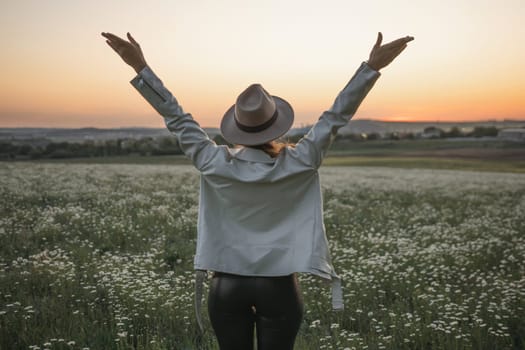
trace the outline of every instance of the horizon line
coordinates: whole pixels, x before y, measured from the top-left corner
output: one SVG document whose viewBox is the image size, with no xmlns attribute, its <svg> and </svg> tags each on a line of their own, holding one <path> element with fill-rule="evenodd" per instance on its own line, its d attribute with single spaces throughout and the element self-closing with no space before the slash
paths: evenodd
<svg viewBox="0 0 525 350">
<path fill-rule="evenodd" d="M 363 118 L 349 120 L 351 121 L 367 121 L 387 123 L 403 123 L 414 124 L 419 123 L 452 124 L 456 123 L 460 124 L 491 123 L 501 123 L 508 122 L 525 123 L 525 119 L 491 119 L 469 120 L 391 120 L 383 119 Z M 162 129 L 167 127 L 138 126 L 136 125 L 108 127 L 88 126 L 69 127 L 67 126 L 46 127 L 38 126 L 0 126 L 0 129 L 129 129 L 135 129 L 139 128 L 144 129 Z M 310 124 L 305 124 L 302 126 L 294 126 L 289 129 L 303 128 L 314 125 L 315 123 Z M 220 129 L 220 126 L 200 126 L 204 129 Z"/>
</svg>

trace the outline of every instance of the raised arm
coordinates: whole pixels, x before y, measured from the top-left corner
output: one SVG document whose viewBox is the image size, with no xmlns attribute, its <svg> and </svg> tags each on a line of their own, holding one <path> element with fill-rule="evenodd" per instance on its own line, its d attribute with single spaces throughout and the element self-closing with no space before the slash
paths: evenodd
<svg viewBox="0 0 525 350">
<path fill-rule="evenodd" d="M 371 51 L 368 62 L 363 62 L 351 79 L 338 95 L 331 108 L 323 113 L 317 122 L 310 130 L 297 144 L 295 148 L 289 148 L 291 154 L 299 158 L 308 160 L 309 164 L 317 169 L 320 165 L 328 149 L 335 138 L 338 130 L 349 122 L 368 93 L 380 75 L 379 70 L 385 67 L 393 61 L 406 47 L 408 42 L 415 38 L 409 36 L 395 40 L 385 45 L 381 45 L 382 39 L 382 34 L 378 33 L 377 40 Z"/>
<path fill-rule="evenodd" d="M 129 42 L 111 33 L 102 33 L 108 44 L 122 59 L 126 63 L 134 69 L 138 75 L 130 82 L 152 106 L 159 114 L 163 116 L 167 127 L 177 138 L 180 146 L 185 155 L 190 158 L 197 169 L 202 170 L 215 159 L 220 149 L 208 136 L 205 132 L 189 113 L 185 113 L 182 107 L 168 89 L 166 89 L 162 82 L 147 64 L 140 46 L 129 33 L 127 35 Z"/>
</svg>

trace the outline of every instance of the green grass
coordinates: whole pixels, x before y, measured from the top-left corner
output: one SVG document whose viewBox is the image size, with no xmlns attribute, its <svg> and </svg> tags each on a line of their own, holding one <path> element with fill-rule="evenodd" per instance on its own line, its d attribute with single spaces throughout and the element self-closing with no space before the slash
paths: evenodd
<svg viewBox="0 0 525 350">
<path fill-rule="evenodd" d="M 472 159 L 445 158 L 419 157 L 399 157 L 401 156 L 385 157 L 347 156 L 340 156 L 336 157 L 327 157 L 322 164 L 325 166 L 374 166 L 404 168 L 443 169 L 479 171 L 504 172 L 525 173 L 525 161 L 512 161 L 504 160 L 500 161 Z"/>
<path fill-rule="evenodd" d="M 345 153 L 392 153 L 406 151 L 452 150 L 472 148 L 483 150 L 490 149 L 508 150 L 515 149 L 525 150 L 525 144 L 521 143 L 505 141 L 484 141 L 483 139 L 459 140 L 458 141 L 439 139 L 416 139 L 414 140 L 384 140 L 362 141 L 354 141 L 342 140 L 333 144 L 330 151 L 335 152 L 341 151 Z"/>
<path fill-rule="evenodd" d="M 144 156 L 131 155 L 129 156 L 118 156 L 96 157 L 71 158 L 61 159 L 45 159 L 33 160 L 29 162 L 46 163 L 54 163 L 61 164 L 59 163 L 78 164 L 149 164 L 156 165 L 154 164 L 171 165 L 190 165 L 191 163 L 189 159 L 182 155 L 164 155 L 160 156 L 156 155 Z M 20 162 L 26 162 L 25 160 Z"/>
<path fill-rule="evenodd" d="M 347 153 L 335 152 L 329 155 L 323 162 L 323 166 L 374 166 L 404 168 L 447 169 L 460 170 L 484 171 L 525 173 L 525 160 L 509 160 L 507 159 L 497 160 L 454 158 L 433 157 L 393 156 L 383 156 L 347 155 Z M 45 159 L 37 161 L 43 163 L 93 164 L 148 164 L 153 165 L 157 164 L 168 165 L 190 165 L 191 163 L 185 156 L 113 156 L 111 157 L 77 158 L 67 159 Z"/>
</svg>

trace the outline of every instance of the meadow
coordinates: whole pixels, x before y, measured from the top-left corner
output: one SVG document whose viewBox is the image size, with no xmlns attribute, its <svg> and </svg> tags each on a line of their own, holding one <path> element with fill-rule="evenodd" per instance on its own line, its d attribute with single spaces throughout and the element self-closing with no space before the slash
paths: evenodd
<svg viewBox="0 0 525 350">
<path fill-rule="evenodd" d="M 299 275 L 306 313 L 295 345 L 298 350 L 323 349 L 525 349 L 525 175 L 518 173 L 376 167 L 347 167 L 331 166 L 320 169 L 324 197 L 325 223 L 334 265 L 343 280 L 345 311 L 332 312 L 328 285 L 308 275 Z M 193 255 L 195 250 L 199 176 L 191 166 L 167 164 L 90 164 L 21 162 L 0 164 L 0 349 L 218 349 L 205 311 L 206 332 L 201 335 L 197 329 L 193 307 Z"/>
</svg>

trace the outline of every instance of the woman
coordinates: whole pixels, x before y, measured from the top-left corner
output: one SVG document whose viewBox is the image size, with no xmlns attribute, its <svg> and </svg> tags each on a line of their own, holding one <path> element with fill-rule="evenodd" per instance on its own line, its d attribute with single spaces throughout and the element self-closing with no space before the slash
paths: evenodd
<svg viewBox="0 0 525 350">
<path fill-rule="evenodd" d="M 256 327 L 258 349 L 292 349 L 302 319 L 303 305 L 296 277 L 297 272 L 310 273 L 332 281 L 332 302 L 335 310 L 343 307 L 340 281 L 332 266 L 323 224 L 322 201 L 318 170 L 329 147 L 339 128 L 347 124 L 379 76 L 379 70 L 391 63 L 405 48 L 413 38 L 408 36 L 383 45 L 380 32 L 367 62 L 362 64 L 349 82 L 337 97 L 333 105 L 295 146 L 280 146 L 275 141 L 290 129 L 294 116 L 292 107 L 282 98 L 270 95 L 260 84 L 253 84 L 238 96 L 236 103 L 227 110 L 221 122 L 221 131 L 227 142 L 243 146 L 233 148 L 217 145 L 210 139 L 190 114 L 186 113 L 147 64 L 139 45 L 128 32 L 128 41 L 109 33 L 102 33 L 108 44 L 139 74 L 130 82 L 164 118 L 167 127 L 178 139 L 181 148 L 201 174 L 197 242 L 197 249 L 194 263 L 196 271 L 213 271 L 208 303 L 209 316 L 221 349 L 253 349 L 254 327 Z M 197 310 L 200 303 L 200 287 L 197 283 Z"/>
</svg>

